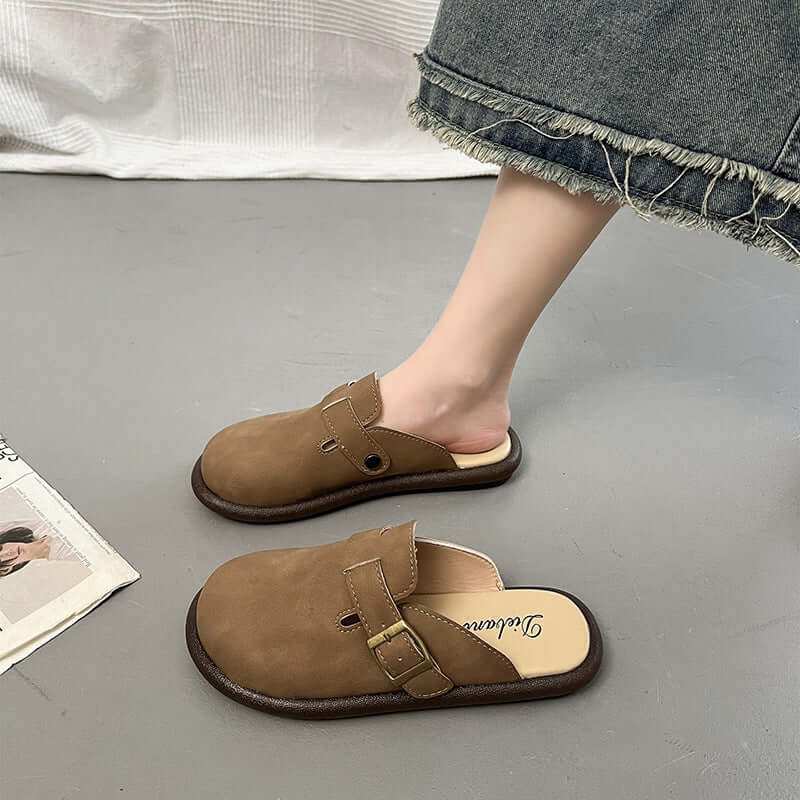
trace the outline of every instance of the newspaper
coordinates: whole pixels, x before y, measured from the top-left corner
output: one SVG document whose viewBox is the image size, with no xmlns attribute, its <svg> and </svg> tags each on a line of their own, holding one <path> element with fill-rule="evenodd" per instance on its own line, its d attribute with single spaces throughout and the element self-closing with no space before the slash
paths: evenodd
<svg viewBox="0 0 800 800">
<path fill-rule="evenodd" d="M 77 512 L 72 506 L 39 475 L 9 446 L 4 436 L 0 433 L 0 674 L 53 638 L 93 609 L 116 590 L 137 580 L 139 575 Z"/>
</svg>

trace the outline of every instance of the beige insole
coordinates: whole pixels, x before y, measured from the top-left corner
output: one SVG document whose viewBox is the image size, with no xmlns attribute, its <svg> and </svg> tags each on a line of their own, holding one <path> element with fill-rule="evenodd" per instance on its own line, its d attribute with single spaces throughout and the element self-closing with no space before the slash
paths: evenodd
<svg viewBox="0 0 800 800">
<path fill-rule="evenodd" d="M 511 442 L 510 435 L 506 433 L 505 439 L 497 446 L 491 450 L 482 453 L 468 454 L 450 453 L 457 466 L 462 469 L 488 465 L 500 462 L 508 456 L 511 450 Z"/>
<path fill-rule="evenodd" d="M 458 623 L 503 654 L 510 660 L 522 677 L 528 678 L 560 674 L 570 671 L 583 662 L 589 650 L 589 631 L 587 622 L 582 612 L 570 599 L 559 593 L 542 589 L 507 589 L 500 591 L 490 591 L 438 594 L 414 594 L 404 602 L 418 603 Z"/>
</svg>

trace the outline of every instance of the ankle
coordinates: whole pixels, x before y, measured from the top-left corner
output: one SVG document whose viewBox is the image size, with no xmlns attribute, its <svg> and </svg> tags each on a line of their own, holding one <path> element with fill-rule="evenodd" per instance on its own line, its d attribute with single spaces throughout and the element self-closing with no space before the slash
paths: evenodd
<svg viewBox="0 0 800 800">
<path fill-rule="evenodd" d="M 510 420 L 508 400 L 508 382 L 490 379 L 488 375 L 479 370 L 454 369 L 448 364 L 434 364 L 413 356 L 380 380 L 384 409 L 378 424 L 384 425 L 433 440 L 454 452 L 470 453 L 487 451 L 501 443 L 506 434 Z"/>
<path fill-rule="evenodd" d="M 491 359 L 461 355 L 456 348 L 449 348 L 442 353 L 426 342 L 404 362 L 393 371 L 407 379 L 412 380 L 445 399 L 470 405 L 494 401 L 507 401 L 511 377 L 511 369 L 498 368 Z"/>
</svg>

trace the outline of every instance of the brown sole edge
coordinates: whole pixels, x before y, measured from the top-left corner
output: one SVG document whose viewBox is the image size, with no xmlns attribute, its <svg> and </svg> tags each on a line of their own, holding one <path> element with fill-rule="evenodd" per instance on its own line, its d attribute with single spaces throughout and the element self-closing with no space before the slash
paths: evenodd
<svg viewBox="0 0 800 800">
<path fill-rule="evenodd" d="M 404 711 L 517 702 L 557 697 L 572 693 L 586 685 L 596 676 L 602 662 L 603 646 L 599 628 L 592 613 L 579 599 L 564 591 L 556 589 L 546 589 L 566 596 L 578 606 L 587 620 L 590 636 L 589 652 L 583 662 L 574 669 L 566 673 L 503 683 L 459 686 L 442 696 L 428 700 L 417 699 L 402 691 L 348 697 L 295 699 L 273 697 L 242 687 L 227 677 L 211 659 L 204 649 L 198 635 L 196 621 L 196 608 L 200 591 L 194 598 L 187 612 L 186 629 L 186 642 L 192 660 L 205 679 L 216 689 L 238 703 L 271 714 L 305 720 L 328 720 Z M 546 587 L 515 587 L 541 589 Z"/>
<path fill-rule="evenodd" d="M 368 500 L 391 495 L 476 488 L 487 488 L 502 484 L 510 478 L 519 466 L 522 456 L 522 447 L 519 438 L 513 429 L 509 428 L 511 447 L 508 457 L 495 464 L 456 470 L 448 470 L 380 478 L 345 488 L 304 501 L 281 506 L 249 506 L 230 502 L 212 492 L 204 481 L 201 470 L 201 458 L 195 463 L 191 477 L 191 483 L 195 496 L 210 510 L 229 519 L 256 524 L 272 524 L 309 518 Z"/>
</svg>

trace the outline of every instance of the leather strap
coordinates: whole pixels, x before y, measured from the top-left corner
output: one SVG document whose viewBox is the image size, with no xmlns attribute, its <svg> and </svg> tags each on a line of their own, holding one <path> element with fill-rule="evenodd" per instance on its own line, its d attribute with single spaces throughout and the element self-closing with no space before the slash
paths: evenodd
<svg viewBox="0 0 800 800">
<path fill-rule="evenodd" d="M 367 636 L 367 643 L 387 677 L 411 695 L 418 698 L 429 698 L 441 695 L 453 688 L 453 682 L 442 673 L 421 638 L 402 617 L 386 583 L 380 559 L 374 559 L 351 566 L 344 570 L 347 585 Z"/>
<path fill-rule="evenodd" d="M 391 462 L 388 454 L 368 432 L 356 416 L 350 397 L 343 397 L 323 407 L 321 412 L 323 420 L 342 453 L 355 467 L 368 476 L 382 475 L 389 467 Z"/>
</svg>

